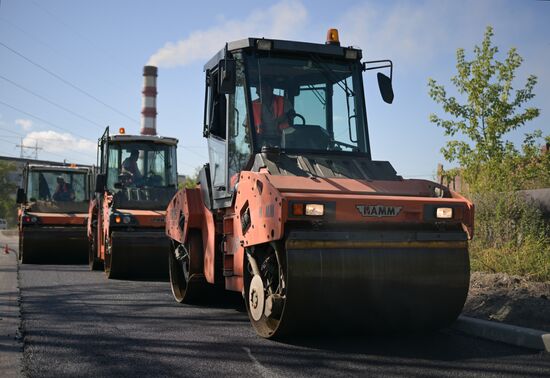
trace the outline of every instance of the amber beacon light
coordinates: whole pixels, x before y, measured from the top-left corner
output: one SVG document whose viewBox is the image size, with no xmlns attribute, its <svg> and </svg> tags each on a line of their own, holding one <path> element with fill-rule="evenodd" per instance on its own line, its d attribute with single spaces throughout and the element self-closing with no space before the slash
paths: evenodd
<svg viewBox="0 0 550 378">
<path fill-rule="evenodd" d="M 338 30 L 334 28 L 330 28 L 327 33 L 326 44 L 336 45 L 340 45 Z"/>
</svg>

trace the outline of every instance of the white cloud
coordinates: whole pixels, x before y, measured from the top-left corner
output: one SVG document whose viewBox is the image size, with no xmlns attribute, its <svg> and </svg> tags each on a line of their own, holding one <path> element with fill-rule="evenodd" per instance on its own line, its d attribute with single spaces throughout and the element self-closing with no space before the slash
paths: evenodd
<svg viewBox="0 0 550 378">
<path fill-rule="evenodd" d="M 399 63 L 400 69 L 405 69 L 429 65 L 440 56 L 451 54 L 453 58 L 458 47 L 469 49 L 481 42 L 486 26 L 491 25 L 495 26 L 496 37 L 514 36 L 524 32 L 530 23 L 531 15 L 528 11 L 518 11 L 501 5 L 499 1 L 483 1 L 467 0 L 459 2 L 430 0 L 422 2 L 410 1 L 385 2 L 365 1 L 348 9 L 340 16 L 337 24 L 345 37 L 340 36 L 344 44 L 362 47 L 366 60 L 389 58 Z M 501 46 L 503 52 L 508 46 Z"/>
<path fill-rule="evenodd" d="M 33 124 L 32 120 L 26 119 L 16 119 L 15 122 L 15 124 L 21 127 L 24 131 L 28 131 L 31 129 L 32 129 Z"/>
<path fill-rule="evenodd" d="M 307 11 L 300 2 L 280 1 L 266 10 L 256 10 L 243 20 L 227 20 L 216 26 L 203 30 L 198 30 L 192 33 L 186 38 L 176 42 L 168 42 L 149 58 L 148 65 L 154 65 L 162 67 L 172 67 L 189 64 L 198 61 L 203 61 L 209 58 L 224 46 L 225 42 L 244 38 L 252 36 L 284 39 L 294 35 L 306 25 Z"/>
<path fill-rule="evenodd" d="M 418 64 L 431 59 L 444 44 L 448 37 L 449 28 L 444 26 L 452 17 L 451 10 L 448 3 L 436 2 L 431 2 L 422 6 L 417 3 L 397 3 L 393 5 L 369 2 L 352 8 L 345 12 L 338 23 L 340 30 L 345 31 L 344 44 L 351 44 L 362 48 L 365 52 L 364 56 L 368 59 L 390 58 L 405 63 Z"/>
<path fill-rule="evenodd" d="M 79 151 L 83 154 L 87 154 L 89 155 L 95 153 L 96 149 L 96 144 L 91 141 L 77 138 L 69 133 L 60 133 L 49 130 L 47 131 L 38 131 L 27 134 L 23 141 L 24 145 L 37 145 L 42 148 L 47 152 L 60 153 L 64 153 L 69 149 L 73 151 Z"/>
</svg>

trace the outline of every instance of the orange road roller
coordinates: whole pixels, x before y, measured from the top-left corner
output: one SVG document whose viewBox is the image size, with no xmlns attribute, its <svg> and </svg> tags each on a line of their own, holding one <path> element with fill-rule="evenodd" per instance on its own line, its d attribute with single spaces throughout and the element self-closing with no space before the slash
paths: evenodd
<svg viewBox="0 0 550 378">
<path fill-rule="evenodd" d="M 19 257 L 22 263 L 86 263 L 87 239 L 86 234 L 87 212 L 92 175 L 91 168 L 68 165 L 49 165 L 27 164 L 23 170 L 23 184 L 17 192 L 19 235 Z"/>
<path fill-rule="evenodd" d="M 377 79 L 383 101 L 393 102 L 392 75 L 393 63 L 388 60 L 362 62 L 362 51 L 357 48 L 340 46 L 337 30 L 330 30 L 325 44 L 253 38 L 230 42 L 205 65 L 206 80 L 203 134 L 208 140 L 209 161 L 200 172 L 197 188 L 179 190 L 167 207 L 166 233 L 172 242 L 169 258 L 171 288 L 176 301 L 184 303 L 197 302 L 209 295 L 212 287 L 242 293 L 251 323 L 257 333 L 264 338 L 278 338 L 301 333 L 323 334 L 328 331 L 372 332 L 421 331 L 437 329 L 452 323 L 461 311 L 467 295 L 469 284 L 468 240 L 472 238 L 474 210 L 470 201 L 445 187 L 431 181 L 406 179 L 398 175 L 390 163 L 372 159 L 364 96 L 363 71 L 378 70 Z"/>
<path fill-rule="evenodd" d="M 104 270 L 108 278 L 168 277 L 168 262 L 169 240 L 165 234 L 165 209 L 177 189 L 177 160 L 176 155 L 177 139 L 153 135 L 127 135 L 122 127 L 119 134 L 111 135 L 108 128 L 99 140 L 98 159 L 99 172 L 96 178 L 95 198 L 90 201 L 88 212 L 88 233 L 89 247 L 88 260 L 91 270 Z"/>
</svg>

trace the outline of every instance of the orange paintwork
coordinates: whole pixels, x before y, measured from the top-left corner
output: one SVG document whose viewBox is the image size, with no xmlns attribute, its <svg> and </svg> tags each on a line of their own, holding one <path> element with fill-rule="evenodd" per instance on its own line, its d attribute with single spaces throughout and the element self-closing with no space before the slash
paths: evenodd
<svg viewBox="0 0 550 378">
<path fill-rule="evenodd" d="M 50 213 L 30 212 L 26 212 L 26 215 L 39 217 L 41 225 L 85 225 L 87 221 L 87 213 Z"/>
<path fill-rule="evenodd" d="M 204 205 L 201 198 L 200 189 L 196 188 L 179 190 L 169 204 L 166 213 L 166 233 L 168 237 L 181 243 L 186 243 L 189 230 L 194 229 L 201 230 L 204 253 L 204 274 L 207 281 L 211 283 L 215 283 L 214 266 L 214 260 L 216 249 L 215 240 L 216 232 L 213 214 Z M 179 227 L 180 216 L 184 217 L 183 226 Z"/>
<path fill-rule="evenodd" d="M 99 207 L 100 202 L 95 199 L 90 200 L 88 215 L 88 239 L 92 240 L 92 222 L 97 219 L 98 228 L 96 237 L 97 245 L 97 257 L 101 260 L 105 260 L 106 242 L 109 237 L 111 232 L 110 215 L 111 209 L 112 195 L 106 192 L 103 197 L 101 210 Z M 125 214 L 131 214 L 139 222 L 135 232 L 139 232 L 139 228 L 155 228 L 162 229 L 165 227 L 166 215 L 166 211 L 160 210 L 147 210 L 125 209 L 116 209 L 116 211 Z"/>
<path fill-rule="evenodd" d="M 243 268 L 245 248 L 283 239 L 287 222 L 294 220 L 317 220 L 334 225 L 367 224 L 416 224 L 425 222 L 425 205 L 454 206 L 457 210 L 452 220 L 438 220 L 438 222 L 460 224 L 470 239 L 473 235 L 473 224 L 474 208 L 470 201 L 456 193 L 450 192 L 452 198 L 435 197 L 434 188 L 448 190 L 439 184 L 424 180 L 371 181 L 341 178 L 330 179 L 289 176 L 272 176 L 265 170 L 258 172 L 241 172 L 234 207 L 218 210 L 223 220 L 223 225 L 215 225 L 214 215 L 204 207 L 199 188 L 180 190 L 170 203 L 167 212 L 166 232 L 170 238 L 185 244 L 189 229 L 200 229 L 203 235 L 204 255 L 204 273 L 208 282 L 214 283 L 214 253 L 224 253 L 223 265 L 226 289 L 240 292 L 243 288 Z M 289 203 L 292 201 L 319 203 L 331 203 L 334 207 L 334 212 L 330 217 L 310 218 L 289 215 Z M 357 206 L 383 206 L 400 207 L 398 215 L 385 217 L 363 216 Z M 242 216 L 248 210 L 251 221 L 250 226 L 243 234 L 242 225 Z M 215 239 L 218 234 L 223 234 L 223 251 L 216 250 Z M 185 218 L 181 229 L 179 225 L 180 214 Z"/>
<path fill-rule="evenodd" d="M 165 219 L 166 211 L 160 210 L 145 210 L 123 209 L 117 209 L 117 212 L 133 215 L 137 220 L 140 227 L 145 227 L 160 228 L 164 227 L 165 223 Z"/>
</svg>

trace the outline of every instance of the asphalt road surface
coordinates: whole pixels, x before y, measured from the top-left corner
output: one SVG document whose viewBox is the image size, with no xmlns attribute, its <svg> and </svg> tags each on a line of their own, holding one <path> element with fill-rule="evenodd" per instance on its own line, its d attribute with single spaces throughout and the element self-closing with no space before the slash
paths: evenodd
<svg viewBox="0 0 550 378">
<path fill-rule="evenodd" d="M 179 305 L 173 300 L 167 282 L 107 280 L 102 272 L 89 272 L 86 266 L 68 265 L 20 265 L 19 272 L 24 339 L 23 372 L 30 377 L 93 377 L 116 376 L 124 377 L 189 376 L 240 376 L 283 377 L 294 376 L 387 376 L 392 377 L 427 376 L 533 376 L 537 377 L 550 376 L 550 354 L 522 349 L 466 336 L 451 330 L 444 330 L 428 336 L 392 337 L 349 337 L 323 336 L 297 339 L 283 343 L 261 339 L 253 332 L 239 297 L 218 305 L 202 306 Z"/>
</svg>

